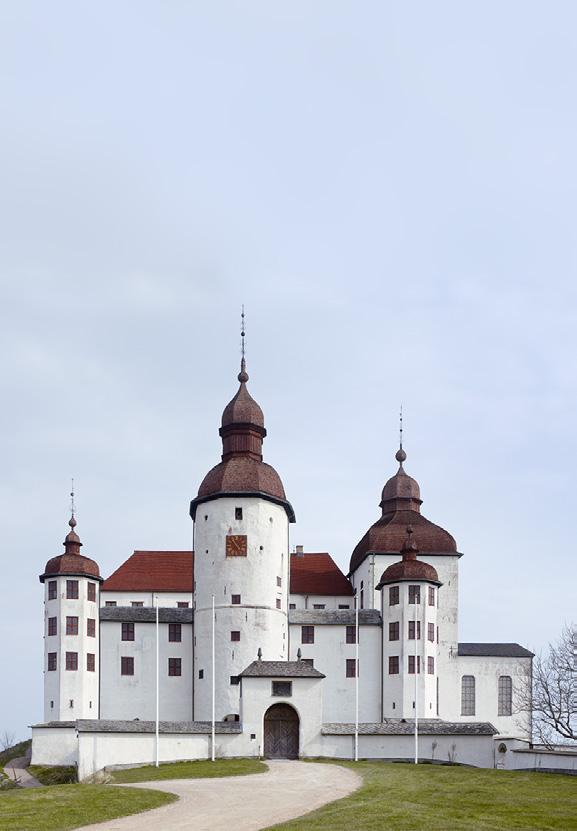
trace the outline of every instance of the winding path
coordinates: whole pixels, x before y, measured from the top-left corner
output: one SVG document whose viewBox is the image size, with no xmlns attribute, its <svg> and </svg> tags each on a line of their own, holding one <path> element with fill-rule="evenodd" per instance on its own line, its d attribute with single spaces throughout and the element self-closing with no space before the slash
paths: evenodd
<svg viewBox="0 0 577 831">
<path fill-rule="evenodd" d="M 327 803 L 347 796 L 360 786 L 362 780 L 350 769 L 334 765 L 291 761 L 270 761 L 268 773 L 243 776 L 208 779 L 187 779 L 142 783 L 130 786 L 155 789 L 177 794 L 181 798 L 173 804 L 144 813 L 83 827 L 83 831 L 195 831 L 254 831 L 301 816 Z"/>
</svg>

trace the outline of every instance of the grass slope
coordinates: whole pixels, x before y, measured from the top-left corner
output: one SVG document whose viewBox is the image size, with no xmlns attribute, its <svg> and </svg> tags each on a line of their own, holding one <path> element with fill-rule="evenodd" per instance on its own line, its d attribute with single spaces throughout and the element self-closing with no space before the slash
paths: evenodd
<svg viewBox="0 0 577 831">
<path fill-rule="evenodd" d="M 75 766 L 54 766 L 30 765 L 27 771 L 41 783 L 46 786 L 50 786 L 77 783 L 77 770 Z"/>
<path fill-rule="evenodd" d="M 351 796 L 326 806 L 299 819 L 276 826 L 275 831 L 388 831 L 543 831 L 574 831 L 577 827 L 577 777 L 535 773 L 522 773 L 459 767 L 361 762 L 356 765 L 343 763 L 363 776 L 363 786 Z"/>
<path fill-rule="evenodd" d="M 189 778 L 207 778 L 242 775 L 265 772 L 267 768 L 264 763 L 254 759 L 239 759 L 221 759 L 214 762 L 206 760 L 161 764 L 158 768 L 154 765 L 115 771 L 111 773 L 114 783 L 130 783 Z"/>
<path fill-rule="evenodd" d="M 171 803 L 177 799 L 175 795 L 146 789 L 114 788 L 106 786 L 63 785 L 59 786 L 11 791 L 0 796 L 0 830 L 5 831 L 65 831 L 91 823 L 99 822 L 130 814 L 137 813 Z"/>
<path fill-rule="evenodd" d="M 0 767 L 5 767 L 10 760 L 25 756 L 31 744 L 31 740 L 29 739 L 16 744 L 0 753 Z"/>
</svg>

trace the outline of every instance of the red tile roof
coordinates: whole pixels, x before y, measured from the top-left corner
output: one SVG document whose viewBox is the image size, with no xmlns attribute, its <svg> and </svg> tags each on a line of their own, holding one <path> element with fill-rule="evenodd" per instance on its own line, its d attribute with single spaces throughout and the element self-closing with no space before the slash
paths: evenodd
<svg viewBox="0 0 577 831">
<path fill-rule="evenodd" d="M 102 591 L 118 591 L 133 592 L 144 591 L 193 592 L 193 554 L 189 551 L 136 551 L 102 584 Z M 328 553 L 305 553 L 301 555 L 293 554 L 290 558 L 290 592 L 297 594 L 340 595 L 350 596 L 353 592 L 350 583 Z"/>
</svg>

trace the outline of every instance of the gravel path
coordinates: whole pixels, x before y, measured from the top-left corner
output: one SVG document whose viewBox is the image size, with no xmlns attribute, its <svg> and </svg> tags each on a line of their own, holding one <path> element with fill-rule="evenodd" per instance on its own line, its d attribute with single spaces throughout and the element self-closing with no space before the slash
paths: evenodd
<svg viewBox="0 0 577 831">
<path fill-rule="evenodd" d="M 25 788 L 42 787 L 41 783 L 36 779 L 26 770 L 26 765 L 30 763 L 27 757 L 12 759 L 4 769 L 5 774 L 12 780 L 17 782 L 20 786 Z"/>
<path fill-rule="evenodd" d="M 156 789 L 177 794 L 181 798 L 174 804 L 135 815 L 84 827 L 83 831 L 186 831 L 254 831 L 300 816 L 325 804 L 348 795 L 360 786 L 362 779 L 349 769 L 335 765 L 289 761 L 270 761 L 268 773 L 243 776 L 208 779 L 157 781 L 130 786 Z"/>
</svg>

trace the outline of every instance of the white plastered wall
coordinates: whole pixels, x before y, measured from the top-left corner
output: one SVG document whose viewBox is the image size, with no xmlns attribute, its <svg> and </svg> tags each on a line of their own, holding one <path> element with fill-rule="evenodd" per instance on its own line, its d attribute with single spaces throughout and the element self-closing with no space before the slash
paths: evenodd
<svg viewBox="0 0 577 831">
<path fill-rule="evenodd" d="M 156 606 L 156 598 L 158 598 L 158 605 L 162 607 L 177 607 L 179 602 L 188 603 L 190 608 L 192 608 L 193 599 L 192 592 L 166 592 L 136 591 L 132 592 L 126 591 L 102 591 L 100 598 L 103 608 L 108 603 L 114 603 L 120 607 L 126 606 L 129 607 L 134 603 L 141 603 L 146 607 Z"/>
<path fill-rule="evenodd" d="M 289 597 L 290 608 L 314 610 L 316 606 L 322 606 L 327 610 L 350 609 L 354 609 L 354 598 L 349 595 L 338 596 L 332 595 L 315 595 L 291 594 Z"/>
</svg>

